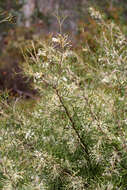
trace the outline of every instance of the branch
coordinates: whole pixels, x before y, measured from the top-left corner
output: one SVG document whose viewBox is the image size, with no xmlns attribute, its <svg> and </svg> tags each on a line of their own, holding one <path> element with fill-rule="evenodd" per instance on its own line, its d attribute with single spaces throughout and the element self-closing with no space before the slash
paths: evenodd
<svg viewBox="0 0 127 190">
<path fill-rule="evenodd" d="M 90 157 L 87 144 L 85 144 L 78 131 L 76 128 L 75 122 L 73 120 L 69 112 L 62 99 L 62 98 L 59 93 L 58 89 L 55 88 L 55 90 L 60 102 L 64 109 L 66 114 L 70 121 L 72 125 L 73 130 L 74 130 L 77 136 L 81 146 L 87 157 L 87 159 L 90 163 Z"/>
</svg>

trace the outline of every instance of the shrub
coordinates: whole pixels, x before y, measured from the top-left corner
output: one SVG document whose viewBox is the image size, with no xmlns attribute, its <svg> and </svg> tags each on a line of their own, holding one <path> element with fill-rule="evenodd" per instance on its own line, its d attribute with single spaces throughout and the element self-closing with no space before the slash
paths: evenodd
<svg viewBox="0 0 127 190">
<path fill-rule="evenodd" d="M 26 62 L 24 65 L 24 72 L 34 80 L 34 86 L 40 93 L 41 98 L 34 106 L 31 110 L 20 104 L 17 100 L 9 105 L 1 99 L 1 114 L 0 129 L 1 135 L 0 142 L 1 158 L 0 173 L 1 177 L 0 184 L 2 189 L 44 189 L 55 190 L 59 189 L 74 190 L 86 189 L 93 190 L 93 189 L 102 190 L 108 189 L 113 190 L 119 189 L 123 190 L 127 188 L 126 180 L 127 178 L 127 164 L 126 159 L 127 155 L 126 132 L 126 124 L 127 126 L 126 116 L 126 40 L 119 27 L 113 23 L 106 23 L 101 14 L 92 8 L 90 8 L 90 14 L 96 20 L 98 29 L 100 32 L 98 37 L 94 38 L 96 46 L 95 51 L 86 44 L 78 52 L 72 49 L 67 35 L 50 36 L 48 40 L 37 40 L 25 51 L 24 55 Z"/>
</svg>

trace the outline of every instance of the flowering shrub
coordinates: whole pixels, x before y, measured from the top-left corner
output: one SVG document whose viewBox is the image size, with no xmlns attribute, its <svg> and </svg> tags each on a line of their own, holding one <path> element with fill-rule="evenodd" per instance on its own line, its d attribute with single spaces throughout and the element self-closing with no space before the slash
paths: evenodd
<svg viewBox="0 0 127 190">
<path fill-rule="evenodd" d="M 50 36 L 49 40 L 37 40 L 25 51 L 24 56 L 26 61 L 24 64 L 24 72 L 34 80 L 34 86 L 40 93 L 40 99 L 32 104 L 31 100 L 23 106 L 19 97 L 8 105 L 6 101 L 1 96 L 0 127 L 0 188 L 5 190 L 22 189 L 55 190 L 59 189 L 64 190 L 94 190 L 103 190 L 107 189 L 114 190 L 118 189 L 126 190 L 127 186 L 126 180 L 127 178 L 127 163 L 126 159 L 127 155 L 126 128 L 127 124 L 126 113 L 126 51 L 127 51 L 125 38 L 120 29 L 115 23 L 106 23 L 101 14 L 92 8 L 90 8 L 90 13 L 97 23 L 98 30 L 100 31 L 99 38 L 93 38 L 97 44 L 97 48 L 93 51 L 88 44 L 79 51 L 72 50 L 71 44 L 68 39 L 67 35 Z"/>
</svg>

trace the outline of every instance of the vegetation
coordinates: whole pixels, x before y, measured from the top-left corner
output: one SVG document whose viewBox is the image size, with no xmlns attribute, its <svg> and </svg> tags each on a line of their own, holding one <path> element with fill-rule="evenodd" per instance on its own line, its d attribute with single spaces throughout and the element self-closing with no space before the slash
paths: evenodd
<svg viewBox="0 0 127 190">
<path fill-rule="evenodd" d="M 95 27 L 94 31 L 95 35 L 89 35 L 87 40 L 83 42 L 80 48 L 73 48 L 68 36 L 63 34 L 51 35 L 45 40 L 36 38 L 31 41 L 26 39 L 25 45 L 21 43 L 21 48 L 24 58 L 24 62 L 22 62 L 22 67 L 25 75 L 33 81 L 32 87 L 39 93 L 39 97 L 27 100 L 16 97 L 10 101 L 10 97 L 7 90 L 0 96 L 0 189 L 5 190 L 87 190 L 118 190 L 127 190 L 127 133 L 126 104 L 127 98 L 126 93 L 127 77 L 127 43 L 124 35 L 118 26 L 113 22 L 106 21 L 104 15 L 91 7 L 89 11 L 93 23 Z M 87 35 L 83 30 L 82 36 Z"/>
</svg>

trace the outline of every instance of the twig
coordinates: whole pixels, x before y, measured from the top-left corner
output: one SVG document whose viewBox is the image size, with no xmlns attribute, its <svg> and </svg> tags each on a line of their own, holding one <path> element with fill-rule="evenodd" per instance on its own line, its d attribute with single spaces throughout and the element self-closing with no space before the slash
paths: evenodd
<svg viewBox="0 0 127 190">
<path fill-rule="evenodd" d="M 43 81 L 46 85 L 50 86 L 55 90 L 60 102 L 64 109 L 66 114 L 70 121 L 72 125 L 72 127 L 75 132 L 77 136 L 81 146 L 86 155 L 87 159 L 87 160 L 91 166 L 91 164 L 90 157 L 87 144 L 85 144 L 78 131 L 76 128 L 75 122 L 73 120 L 68 110 L 63 101 L 61 96 L 60 95 L 58 90 L 57 87 L 49 83 L 43 79 Z"/>
<path fill-rule="evenodd" d="M 58 89 L 55 88 L 55 90 L 60 102 L 64 109 L 66 114 L 70 121 L 72 125 L 73 130 L 74 130 L 77 136 L 81 146 L 87 157 L 87 159 L 89 162 L 90 164 L 90 157 L 88 149 L 87 144 L 85 144 L 78 131 L 76 128 L 75 122 L 73 120 L 69 112 L 62 99 L 62 98 L 59 93 Z"/>
</svg>

